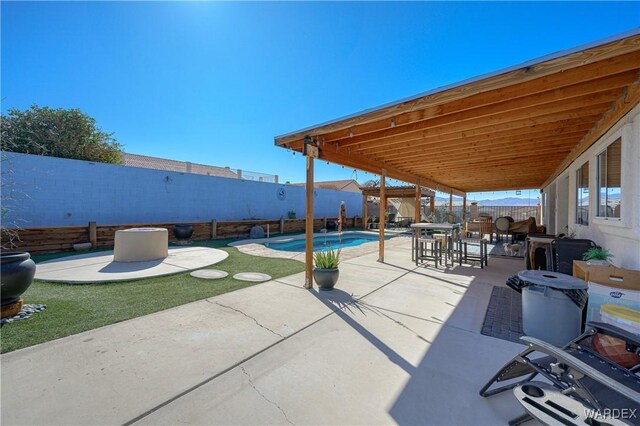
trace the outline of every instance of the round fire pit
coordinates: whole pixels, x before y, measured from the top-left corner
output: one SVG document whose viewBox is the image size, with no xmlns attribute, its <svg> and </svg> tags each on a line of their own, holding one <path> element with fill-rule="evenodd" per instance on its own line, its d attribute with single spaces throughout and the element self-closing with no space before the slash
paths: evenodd
<svg viewBox="0 0 640 426">
<path fill-rule="evenodd" d="M 136 262 L 163 259 L 168 256 L 168 231 L 164 228 L 134 228 L 130 229 L 116 231 L 115 235 L 114 252 L 114 262 Z"/>
</svg>

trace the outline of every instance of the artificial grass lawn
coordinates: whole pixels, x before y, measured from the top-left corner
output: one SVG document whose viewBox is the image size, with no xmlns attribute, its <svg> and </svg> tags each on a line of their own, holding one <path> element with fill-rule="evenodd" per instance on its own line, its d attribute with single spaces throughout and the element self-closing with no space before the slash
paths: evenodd
<svg viewBox="0 0 640 426">
<path fill-rule="evenodd" d="M 188 272 L 127 282 L 75 285 L 48 282 L 35 280 L 23 296 L 25 304 L 47 304 L 46 310 L 34 314 L 30 319 L 11 322 L 0 329 L 1 352 L 4 353 L 159 311 L 187 303 L 258 284 L 233 280 L 232 275 L 239 272 L 262 272 L 270 275 L 275 279 L 303 271 L 304 267 L 303 263 L 293 260 L 258 257 L 241 253 L 235 248 L 226 246 L 232 239 L 197 242 L 193 245 L 219 248 L 230 253 L 228 258 L 209 268 L 223 270 L 230 274 L 227 278 L 215 280 L 205 280 L 191 277 Z M 34 256 L 36 262 L 70 255 L 66 253 L 56 255 Z"/>
</svg>

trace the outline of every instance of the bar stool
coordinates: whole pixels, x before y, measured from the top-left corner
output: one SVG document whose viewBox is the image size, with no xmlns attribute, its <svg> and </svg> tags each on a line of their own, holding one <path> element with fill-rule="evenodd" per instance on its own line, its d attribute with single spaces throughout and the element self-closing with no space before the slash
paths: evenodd
<svg viewBox="0 0 640 426">
<path fill-rule="evenodd" d="M 438 239 L 440 243 L 441 257 L 444 253 L 444 265 L 447 266 L 448 264 L 449 258 L 452 254 L 452 249 L 450 241 L 448 234 L 444 233 L 440 233 L 434 232 L 433 234 L 433 238 Z M 442 263 L 442 257 L 439 262 Z M 453 259 L 452 262 L 453 264 Z"/>
<path fill-rule="evenodd" d="M 440 239 L 434 238 L 430 236 L 423 236 L 417 239 L 417 243 L 415 261 L 417 266 L 421 262 L 426 261 L 433 260 L 435 264 L 436 268 L 440 262 L 441 264 L 442 248 Z"/>
<path fill-rule="evenodd" d="M 457 242 L 457 256 L 459 261 L 459 265 L 462 265 L 463 259 L 466 264 L 470 260 L 475 261 L 479 261 L 482 269 L 488 265 L 488 241 L 483 238 L 466 238 L 460 237 Z M 468 249 L 468 245 L 479 246 L 480 253 L 478 254 L 473 253 L 469 254 Z"/>
</svg>

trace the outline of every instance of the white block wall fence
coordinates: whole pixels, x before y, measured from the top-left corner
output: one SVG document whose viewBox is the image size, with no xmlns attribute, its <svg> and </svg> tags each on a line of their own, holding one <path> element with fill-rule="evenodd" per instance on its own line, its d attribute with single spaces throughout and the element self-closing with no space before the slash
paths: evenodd
<svg viewBox="0 0 640 426">
<path fill-rule="evenodd" d="M 2 202 L 4 227 L 18 226 L 23 228 L 85 225 L 90 221 L 105 224 L 175 222 L 200 222 L 213 220 L 273 219 L 286 218 L 289 211 L 294 211 L 297 218 L 305 218 L 305 187 L 183 173 L 8 152 L 2 152 Z M 357 193 L 323 189 L 315 189 L 314 214 L 316 218 L 337 216 L 341 200 L 346 203 L 348 217 L 362 216 L 362 196 Z"/>
</svg>

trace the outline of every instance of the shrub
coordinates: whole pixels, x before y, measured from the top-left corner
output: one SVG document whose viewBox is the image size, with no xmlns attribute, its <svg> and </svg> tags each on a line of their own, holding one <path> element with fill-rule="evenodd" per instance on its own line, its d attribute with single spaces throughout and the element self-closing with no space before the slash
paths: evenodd
<svg viewBox="0 0 640 426">
<path fill-rule="evenodd" d="M 22 111 L 15 109 L 9 109 L 7 115 L 1 115 L 1 137 L 0 148 L 5 151 L 83 160 L 117 164 L 122 163 L 122 146 L 109 134 L 96 127 L 95 119 L 85 114 L 78 109 L 56 109 L 32 105 L 29 109 Z"/>
<path fill-rule="evenodd" d="M 316 268 L 323 269 L 334 269 L 338 267 L 340 261 L 341 249 L 328 249 L 326 250 L 318 251 L 314 253 L 314 259 Z"/>
<path fill-rule="evenodd" d="M 585 252 L 582 259 L 586 261 L 591 260 L 609 260 L 614 256 L 606 249 L 598 247 L 593 247 L 595 248 L 591 248 L 586 252 Z"/>
</svg>

